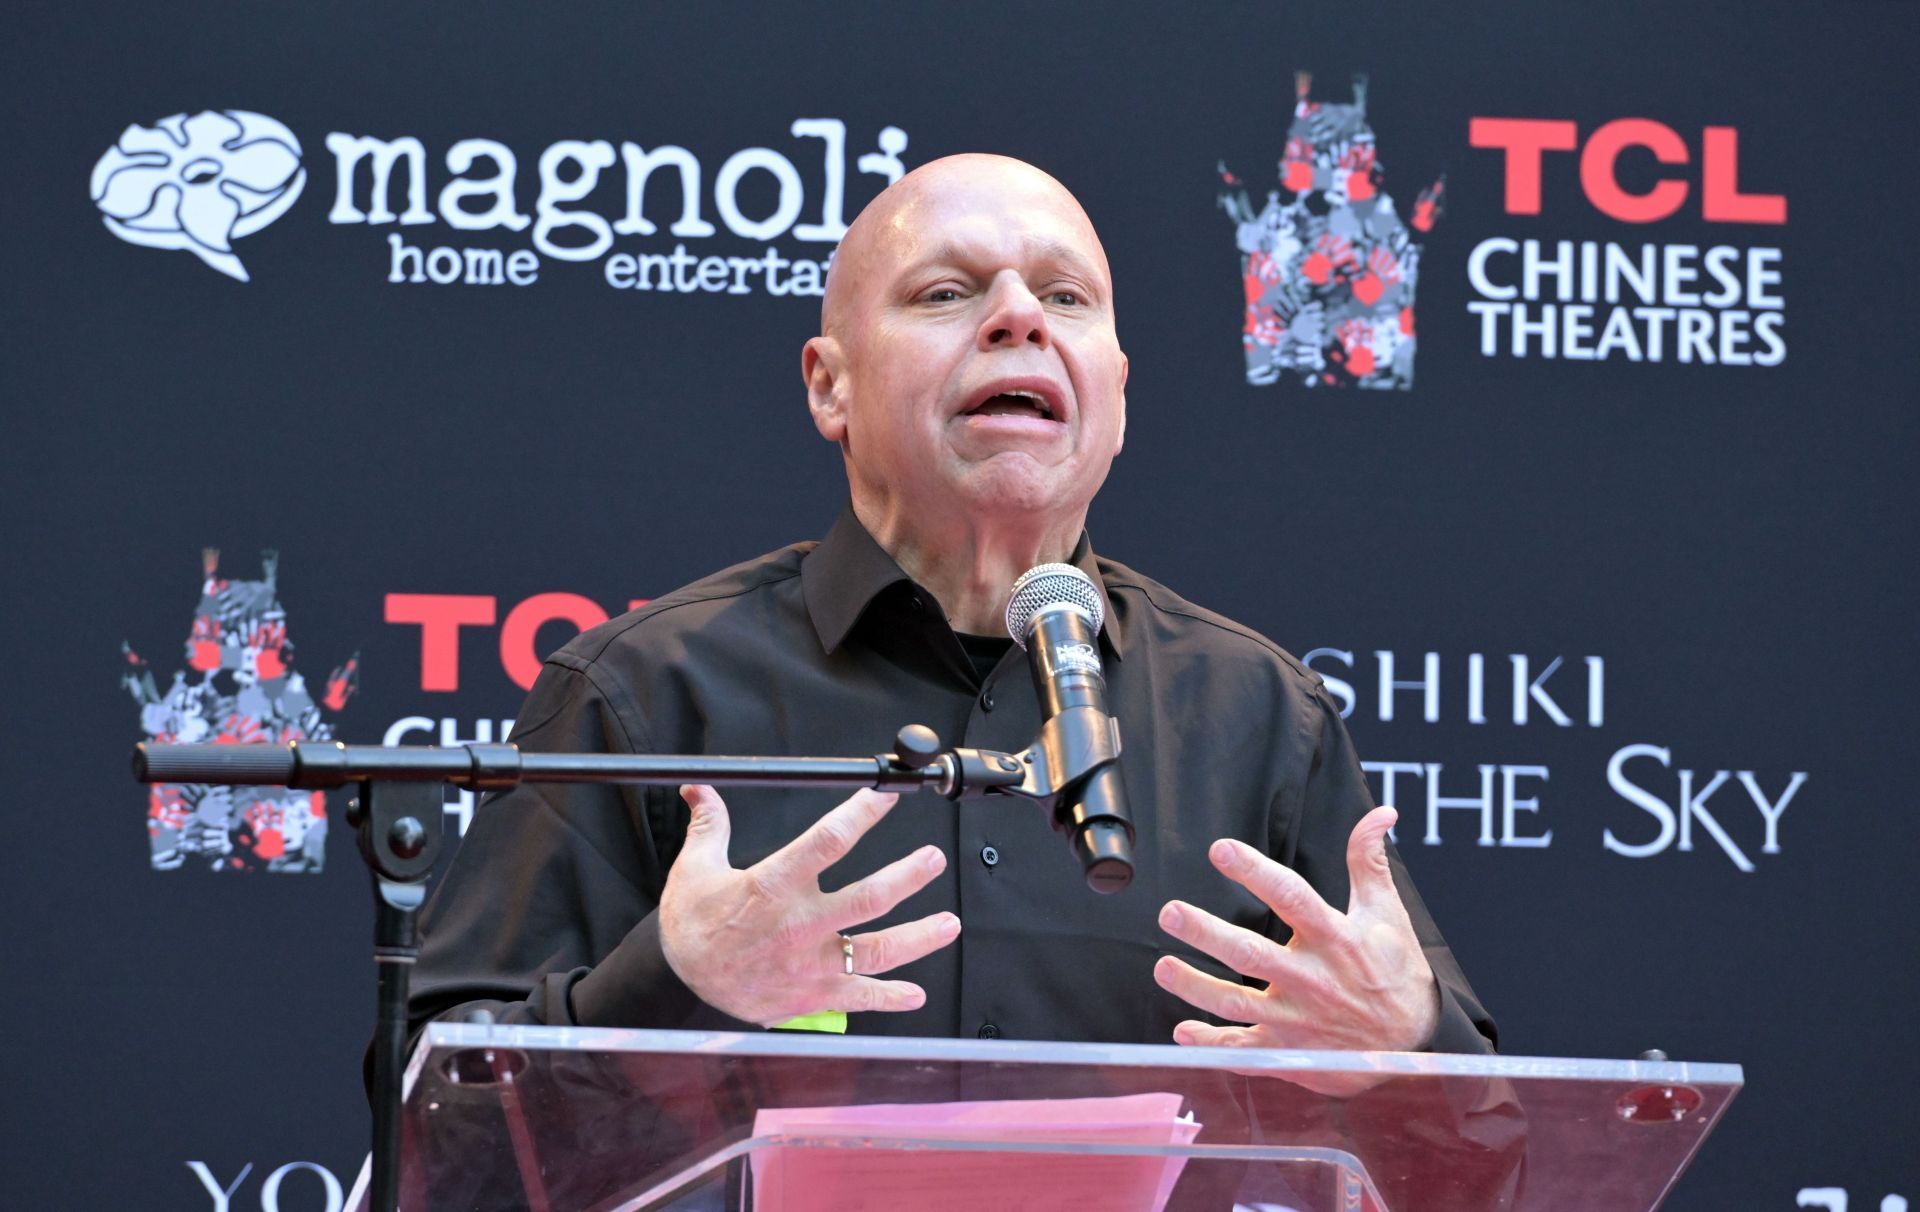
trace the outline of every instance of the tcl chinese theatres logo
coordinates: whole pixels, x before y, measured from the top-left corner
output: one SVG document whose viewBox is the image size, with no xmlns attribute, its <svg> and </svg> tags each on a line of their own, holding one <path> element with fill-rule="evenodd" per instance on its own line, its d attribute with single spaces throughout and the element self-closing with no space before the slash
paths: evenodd
<svg viewBox="0 0 1920 1212">
<path fill-rule="evenodd" d="M 168 690 L 160 693 L 148 663 L 124 643 L 123 684 L 140 708 L 141 728 L 149 742 L 238 744 L 330 739 L 334 731 L 322 712 L 340 712 L 358 687 L 358 654 L 333 670 L 317 703 L 294 664 L 286 612 L 277 593 L 278 554 L 263 552 L 261 580 L 229 580 L 218 575 L 218 550 L 203 552 L 203 583 L 183 655 L 188 668 L 173 672 Z M 150 788 L 147 820 L 153 869 L 170 871 L 191 865 L 215 870 L 319 871 L 324 867 L 327 815 L 324 794 L 277 787 L 157 784 Z"/>
<path fill-rule="evenodd" d="M 174 115 L 149 126 L 130 125 L 94 166 L 90 192 L 109 230 L 123 240 L 148 247 L 189 251 L 213 269 L 243 282 L 250 279 L 231 242 L 265 228 L 297 201 L 306 181 L 299 141 L 287 127 L 272 118 L 239 109 Z"/>
</svg>

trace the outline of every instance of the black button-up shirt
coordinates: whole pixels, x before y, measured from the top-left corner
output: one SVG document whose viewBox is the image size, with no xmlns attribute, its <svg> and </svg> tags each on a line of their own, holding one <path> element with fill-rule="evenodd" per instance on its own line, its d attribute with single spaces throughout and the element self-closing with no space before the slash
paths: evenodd
<svg viewBox="0 0 1920 1212">
<path fill-rule="evenodd" d="M 1092 577 L 1108 606 L 1101 644 L 1137 839 L 1133 885 L 1112 897 L 1090 892 L 1067 843 L 1038 807 L 1016 799 L 951 803 L 928 791 L 908 796 L 822 879 L 828 889 L 856 880 L 927 842 L 947 852 L 946 872 L 870 929 L 949 909 L 964 923 L 956 943 L 889 975 L 918 982 L 929 995 L 920 1011 L 850 1015 L 852 1033 L 1166 1043 L 1177 1021 L 1205 1017 L 1154 984 L 1154 961 L 1166 953 L 1233 980 L 1233 973 L 1159 930 L 1158 909 L 1175 896 L 1282 942 L 1290 932 L 1262 902 L 1212 869 L 1206 850 L 1216 838 L 1238 837 L 1298 871 L 1337 909 L 1347 905 L 1346 839 L 1373 802 L 1338 711 L 1317 676 L 1268 640 L 1091 551 L 1084 538 L 1071 561 Z M 908 577 L 847 510 L 823 542 L 798 544 L 716 574 L 581 635 L 548 660 L 511 734 L 524 750 L 849 756 L 887 751 L 902 724 L 929 724 L 946 744 L 1019 752 L 1036 738 L 1042 719 L 1023 653 L 1011 650 L 983 679 L 931 594 Z M 504 1022 L 669 1028 L 744 1027 L 700 1002 L 673 973 L 661 953 L 655 907 L 689 818 L 673 787 L 526 785 L 484 800 L 423 918 L 423 947 L 413 984 L 413 1023 L 484 1005 Z M 729 788 L 733 865 L 745 868 L 785 844 L 845 796 L 829 790 Z M 1395 856 L 1392 871 L 1442 990 L 1435 1050 L 1489 1051 L 1495 1033 Z"/>
</svg>

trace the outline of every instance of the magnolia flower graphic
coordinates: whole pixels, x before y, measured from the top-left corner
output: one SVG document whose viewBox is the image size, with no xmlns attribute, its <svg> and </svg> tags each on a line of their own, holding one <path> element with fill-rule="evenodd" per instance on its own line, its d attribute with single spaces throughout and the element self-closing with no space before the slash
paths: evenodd
<svg viewBox="0 0 1920 1212">
<path fill-rule="evenodd" d="M 149 247 L 187 250 L 215 269 L 244 283 L 250 277 L 231 247 L 232 241 L 264 228 L 287 210 L 299 196 L 306 181 L 299 141 L 286 126 L 267 116 L 240 110 L 206 111 L 190 117 L 178 113 L 150 127 L 131 125 L 101 158 L 92 172 L 91 193 L 108 229 L 124 240 Z"/>
</svg>

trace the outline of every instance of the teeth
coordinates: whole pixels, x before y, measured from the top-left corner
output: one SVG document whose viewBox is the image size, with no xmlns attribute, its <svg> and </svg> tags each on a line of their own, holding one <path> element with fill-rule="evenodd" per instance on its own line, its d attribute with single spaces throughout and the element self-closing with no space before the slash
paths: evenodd
<svg viewBox="0 0 1920 1212">
<path fill-rule="evenodd" d="M 1048 419 L 1052 418 L 1051 409 L 1045 399 L 1036 393 L 1022 389 L 1015 389 L 1000 394 L 1029 401 Z"/>
<path fill-rule="evenodd" d="M 1049 420 L 1054 419 L 1054 414 L 1050 405 L 1044 397 L 1032 391 L 1023 389 L 1009 389 L 995 394 L 1009 398 L 1022 400 L 1032 405 L 1045 418 Z"/>
</svg>

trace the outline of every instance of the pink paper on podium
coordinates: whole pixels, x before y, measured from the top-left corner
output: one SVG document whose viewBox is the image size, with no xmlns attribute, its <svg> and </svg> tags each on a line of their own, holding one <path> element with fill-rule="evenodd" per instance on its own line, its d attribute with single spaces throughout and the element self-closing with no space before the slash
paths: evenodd
<svg viewBox="0 0 1920 1212">
<path fill-rule="evenodd" d="M 1180 1113 L 1181 1096 L 1170 1092 L 1116 1097 L 762 1109 L 755 1118 L 754 1135 L 845 1142 L 826 1145 L 778 1144 L 753 1151 L 751 1162 L 756 1210 L 763 1212 L 987 1212 L 998 1209 L 1123 1212 L 1162 1212 L 1185 1162 L 1183 1157 L 1072 1153 L 1074 1144 L 1171 1146 L 1191 1143 L 1201 1126 Z M 1061 1143 L 1062 1153 L 856 1146 L 862 1138 L 903 1138 L 923 1141 Z"/>
</svg>

